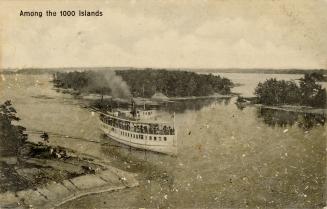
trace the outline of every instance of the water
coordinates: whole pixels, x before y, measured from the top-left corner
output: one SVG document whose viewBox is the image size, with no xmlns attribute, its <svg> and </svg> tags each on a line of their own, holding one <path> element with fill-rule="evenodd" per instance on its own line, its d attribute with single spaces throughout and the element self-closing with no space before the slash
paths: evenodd
<svg viewBox="0 0 327 209">
<path fill-rule="evenodd" d="M 271 78 L 275 78 L 279 80 L 283 79 L 284 80 L 293 80 L 295 81 L 304 76 L 297 74 L 269 74 L 243 73 L 245 74 L 237 73 L 217 73 L 214 75 L 219 75 L 223 77 L 225 77 L 232 80 L 233 82 L 237 84 L 241 84 L 241 85 L 234 88 L 233 87 L 233 92 L 237 93 L 241 93 L 244 96 L 254 96 L 254 90 L 259 82 L 263 82 L 267 79 Z"/>
<path fill-rule="evenodd" d="M 268 79 L 272 78 L 276 78 L 278 80 L 285 80 L 294 81 L 297 83 L 299 79 L 303 77 L 303 75 L 299 74 L 268 74 L 248 73 L 214 73 L 215 75 L 219 75 L 223 77 L 225 77 L 232 80 L 233 82 L 237 84 L 241 84 L 240 86 L 234 87 L 232 91 L 236 93 L 239 93 L 246 97 L 250 96 L 254 96 L 254 90 L 259 82 L 263 82 Z M 322 82 L 320 84 L 324 87 L 322 88 L 327 88 L 327 82 Z"/>
<path fill-rule="evenodd" d="M 125 170 L 137 173 L 140 183 L 139 187 L 115 192 L 87 196 L 65 204 L 62 208 L 223 208 L 264 208 L 306 208 L 323 207 L 326 199 L 324 185 L 326 173 L 326 129 L 324 116 L 289 113 L 285 118 L 285 112 L 280 112 L 249 107 L 241 110 L 236 107 L 234 98 L 227 100 L 213 100 L 185 102 L 168 105 L 164 109 L 176 112 L 179 155 L 174 157 L 131 149 L 105 138 L 98 128 L 97 115 L 84 108 L 85 101 L 75 99 L 69 95 L 57 93 L 49 82 L 50 77 L 46 75 L 14 75 L 5 77 L 5 81 L 0 79 L 0 100 L 11 99 L 21 119 L 21 124 L 31 130 L 41 130 L 58 134 L 49 138 L 52 144 L 63 146 L 110 161 L 113 165 Z M 266 80 L 264 77 L 245 74 L 244 85 L 237 88 L 240 92 L 249 93 L 258 80 Z M 278 75 L 282 78 L 297 79 L 297 75 Z M 237 83 L 242 80 L 242 75 L 238 74 L 239 79 L 232 80 Z M 75 138 L 67 138 L 66 134 Z"/>
</svg>

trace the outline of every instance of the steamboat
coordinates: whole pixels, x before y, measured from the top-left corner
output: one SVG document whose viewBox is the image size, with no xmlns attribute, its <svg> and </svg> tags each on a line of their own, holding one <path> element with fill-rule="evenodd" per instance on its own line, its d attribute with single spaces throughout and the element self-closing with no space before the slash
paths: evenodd
<svg viewBox="0 0 327 209">
<path fill-rule="evenodd" d="M 171 155 L 177 155 L 177 134 L 175 128 L 175 115 L 173 122 L 159 122 L 153 119 L 153 116 L 155 112 L 154 110 L 136 110 L 134 103 L 132 103 L 132 111 L 119 109 L 103 112 L 100 115 L 100 127 L 108 137 L 116 141 L 135 148 L 157 152 L 166 154 Z"/>
</svg>

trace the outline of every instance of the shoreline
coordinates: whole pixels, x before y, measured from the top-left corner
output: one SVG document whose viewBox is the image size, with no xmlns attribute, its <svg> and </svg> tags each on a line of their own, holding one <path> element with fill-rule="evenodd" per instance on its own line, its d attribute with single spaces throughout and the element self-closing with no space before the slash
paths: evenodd
<svg viewBox="0 0 327 209">
<path fill-rule="evenodd" d="M 41 208 L 50 209 L 58 207 L 66 202 L 74 200 L 83 196 L 111 191 L 121 190 L 121 189 L 139 186 L 139 182 L 136 178 L 137 174 L 121 170 L 112 166 L 109 162 L 85 153 L 58 145 L 51 144 L 48 139 L 48 134 L 42 131 L 33 137 L 26 128 L 16 123 L 20 120 L 16 115 L 16 111 L 12 105 L 10 99 L 0 106 L 0 140 L 2 147 L 0 147 L 0 172 L 1 176 L 0 181 L 1 185 L 0 198 L 0 208 Z"/>
<path fill-rule="evenodd" d="M 22 206 L 28 208 L 34 207 L 39 208 L 52 209 L 60 206 L 70 201 L 89 195 L 115 191 L 133 187 L 139 186 L 139 182 L 137 181 L 132 173 L 126 172 L 116 168 L 108 166 L 106 170 L 93 174 L 88 174 L 77 177 L 71 179 L 67 179 L 61 182 L 56 182 L 54 181 L 38 187 L 14 192 L 8 191 L 4 193 L 0 193 L 0 207 L 9 208 L 19 208 Z"/>
<path fill-rule="evenodd" d="M 52 180 L 46 183 L 40 184 L 35 186 L 31 186 L 22 190 L 12 191 L 8 191 L 0 193 L 0 208 L 18 208 L 22 207 L 27 208 L 32 207 L 39 208 L 52 209 L 60 206 L 68 202 L 84 196 L 101 193 L 115 191 L 139 186 L 139 182 L 136 178 L 137 174 L 121 170 L 112 166 L 107 162 L 78 152 L 74 150 L 67 149 L 68 156 L 71 156 L 76 159 L 71 160 L 59 159 L 52 159 L 33 157 L 23 158 L 19 156 L 17 158 L 19 162 L 29 164 L 32 168 L 41 170 L 48 167 L 55 169 L 59 169 L 65 172 L 77 172 L 83 173 L 72 178 L 66 178 L 63 180 Z M 86 166 L 92 170 L 94 170 L 94 173 L 84 172 L 83 170 Z M 39 144 L 28 141 L 34 146 L 38 146 Z M 24 169 L 24 167 L 19 169 Z"/>
<path fill-rule="evenodd" d="M 279 110 L 291 112 L 303 113 L 318 114 L 327 114 L 327 109 L 321 108 L 314 108 L 310 107 L 296 106 L 285 105 L 279 106 L 271 106 L 259 104 L 253 104 L 254 106 L 269 109 Z"/>
<path fill-rule="evenodd" d="M 288 105 L 271 106 L 271 105 L 256 104 L 252 103 L 255 97 L 241 97 L 246 101 L 244 102 L 235 103 L 243 107 L 252 106 L 264 108 L 284 111 L 293 112 L 303 113 L 320 114 L 327 114 L 327 108 L 316 108 L 304 106 Z M 169 97 L 164 99 L 160 99 L 144 98 L 138 97 L 134 98 L 137 105 L 142 106 L 144 101 L 149 105 L 153 105 L 156 106 L 161 104 L 159 103 L 170 102 L 185 101 L 189 100 L 222 99 L 227 99 L 232 98 L 236 96 L 241 96 L 237 93 L 231 92 L 230 94 L 226 95 L 219 94 L 217 93 L 213 95 L 203 96 L 199 96 L 177 97 Z M 85 100 L 96 101 L 101 99 L 101 95 L 91 94 L 85 94 L 80 98 Z M 129 103 L 129 99 L 113 98 L 107 95 L 103 95 L 105 99 L 112 98 L 113 101 L 118 101 L 124 103 Z M 63 93 L 67 93 L 71 95 L 76 96 L 76 90 L 56 88 Z M 93 97 L 89 95 L 93 95 Z"/>
<path fill-rule="evenodd" d="M 170 101 L 187 100 L 202 99 L 219 98 L 231 98 L 238 95 L 238 93 L 234 93 L 232 92 L 229 94 L 224 95 L 222 94 L 216 93 L 212 95 L 202 96 L 197 96 L 177 97 L 157 98 L 136 97 L 131 97 L 134 99 L 139 100 L 143 100 L 153 102 L 161 102 Z M 56 87 L 52 89 L 58 91 L 64 94 L 68 94 L 79 97 L 82 99 L 89 100 L 97 100 L 101 99 L 102 96 L 100 94 L 90 93 L 82 93 L 77 90 L 72 89 L 68 89 L 57 87 Z M 118 98 L 114 98 L 110 95 L 103 95 L 103 99 L 110 99 L 122 101 L 127 99 Z"/>
<path fill-rule="evenodd" d="M 277 110 L 285 111 L 290 112 L 304 113 L 315 114 L 327 114 L 327 108 L 316 108 L 307 106 L 293 105 L 279 105 L 275 106 L 271 105 L 266 105 L 255 103 L 254 104 L 255 97 L 242 97 L 243 101 L 239 102 L 235 102 L 235 103 L 238 107 L 243 108 L 250 106 L 253 106 L 259 108 L 263 108 Z"/>
<path fill-rule="evenodd" d="M 234 93 L 232 93 L 227 95 L 217 94 L 205 96 L 197 96 L 181 97 L 169 97 L 168 101 L 173 101 L 188 100 L 205 99 L 210 99 L 221 98 L 225 99 L 226 98 L 231 98 L 237 95 Z"/>
</svg>

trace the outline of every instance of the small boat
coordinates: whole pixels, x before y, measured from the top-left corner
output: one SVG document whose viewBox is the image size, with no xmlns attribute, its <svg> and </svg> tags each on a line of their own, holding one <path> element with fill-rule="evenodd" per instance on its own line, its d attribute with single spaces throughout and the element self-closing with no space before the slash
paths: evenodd
<svg viewBox="0 0 327 209">
<path fill-rule="evenodd" d="M 132 105 L 132 111 L 118 109 L 110 111 L 105 112 L 100 114 L 100 127 L 108 137 L 114 140 L 129 146 L 140 149 L 153 151 L 170 155 L 177 155 L 177 134 L 175 128 L 175 118 L 173 122 L 159 122 L 151 120 L 156 111 L 152 110 L 136 110 L 134 102 Z"/>
</svg>

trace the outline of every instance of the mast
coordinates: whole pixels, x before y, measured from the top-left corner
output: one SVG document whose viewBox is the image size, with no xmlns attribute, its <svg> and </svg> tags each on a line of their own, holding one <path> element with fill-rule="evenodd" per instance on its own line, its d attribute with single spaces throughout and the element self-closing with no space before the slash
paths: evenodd
<svg viewBox="0 0 327 209">
<path fill-rule="evenodd" d="M 175 124 L 175 111 L 173 115 L 174 117 L 173 121 L 174 135 L 174 139 L 173 143 L 176 147 L 176 156 L 177 154 L 177 132 Z"/>
<path fill-rule="evenodd" d="M 101 88 L 101 106 L 103 104 L 104 94 L 104 88 Z"/>
<path fill-rule="evenodd" d="M 132 105 L 131 109 L 131 113 L 134 118 L 136 117 L 137 113 L 134 100 L 133 99 L 132 97 L 131 101 Z"/>
<path fill-rule="evenodd" d="M 144 111 L 146 108 L 145 107 L 145 103 L 144 90 L 145 92 L 144 87 L 144 83 L 142 87 L 143 91 L 143 97 L 144 107 Z"/>
</svg>

